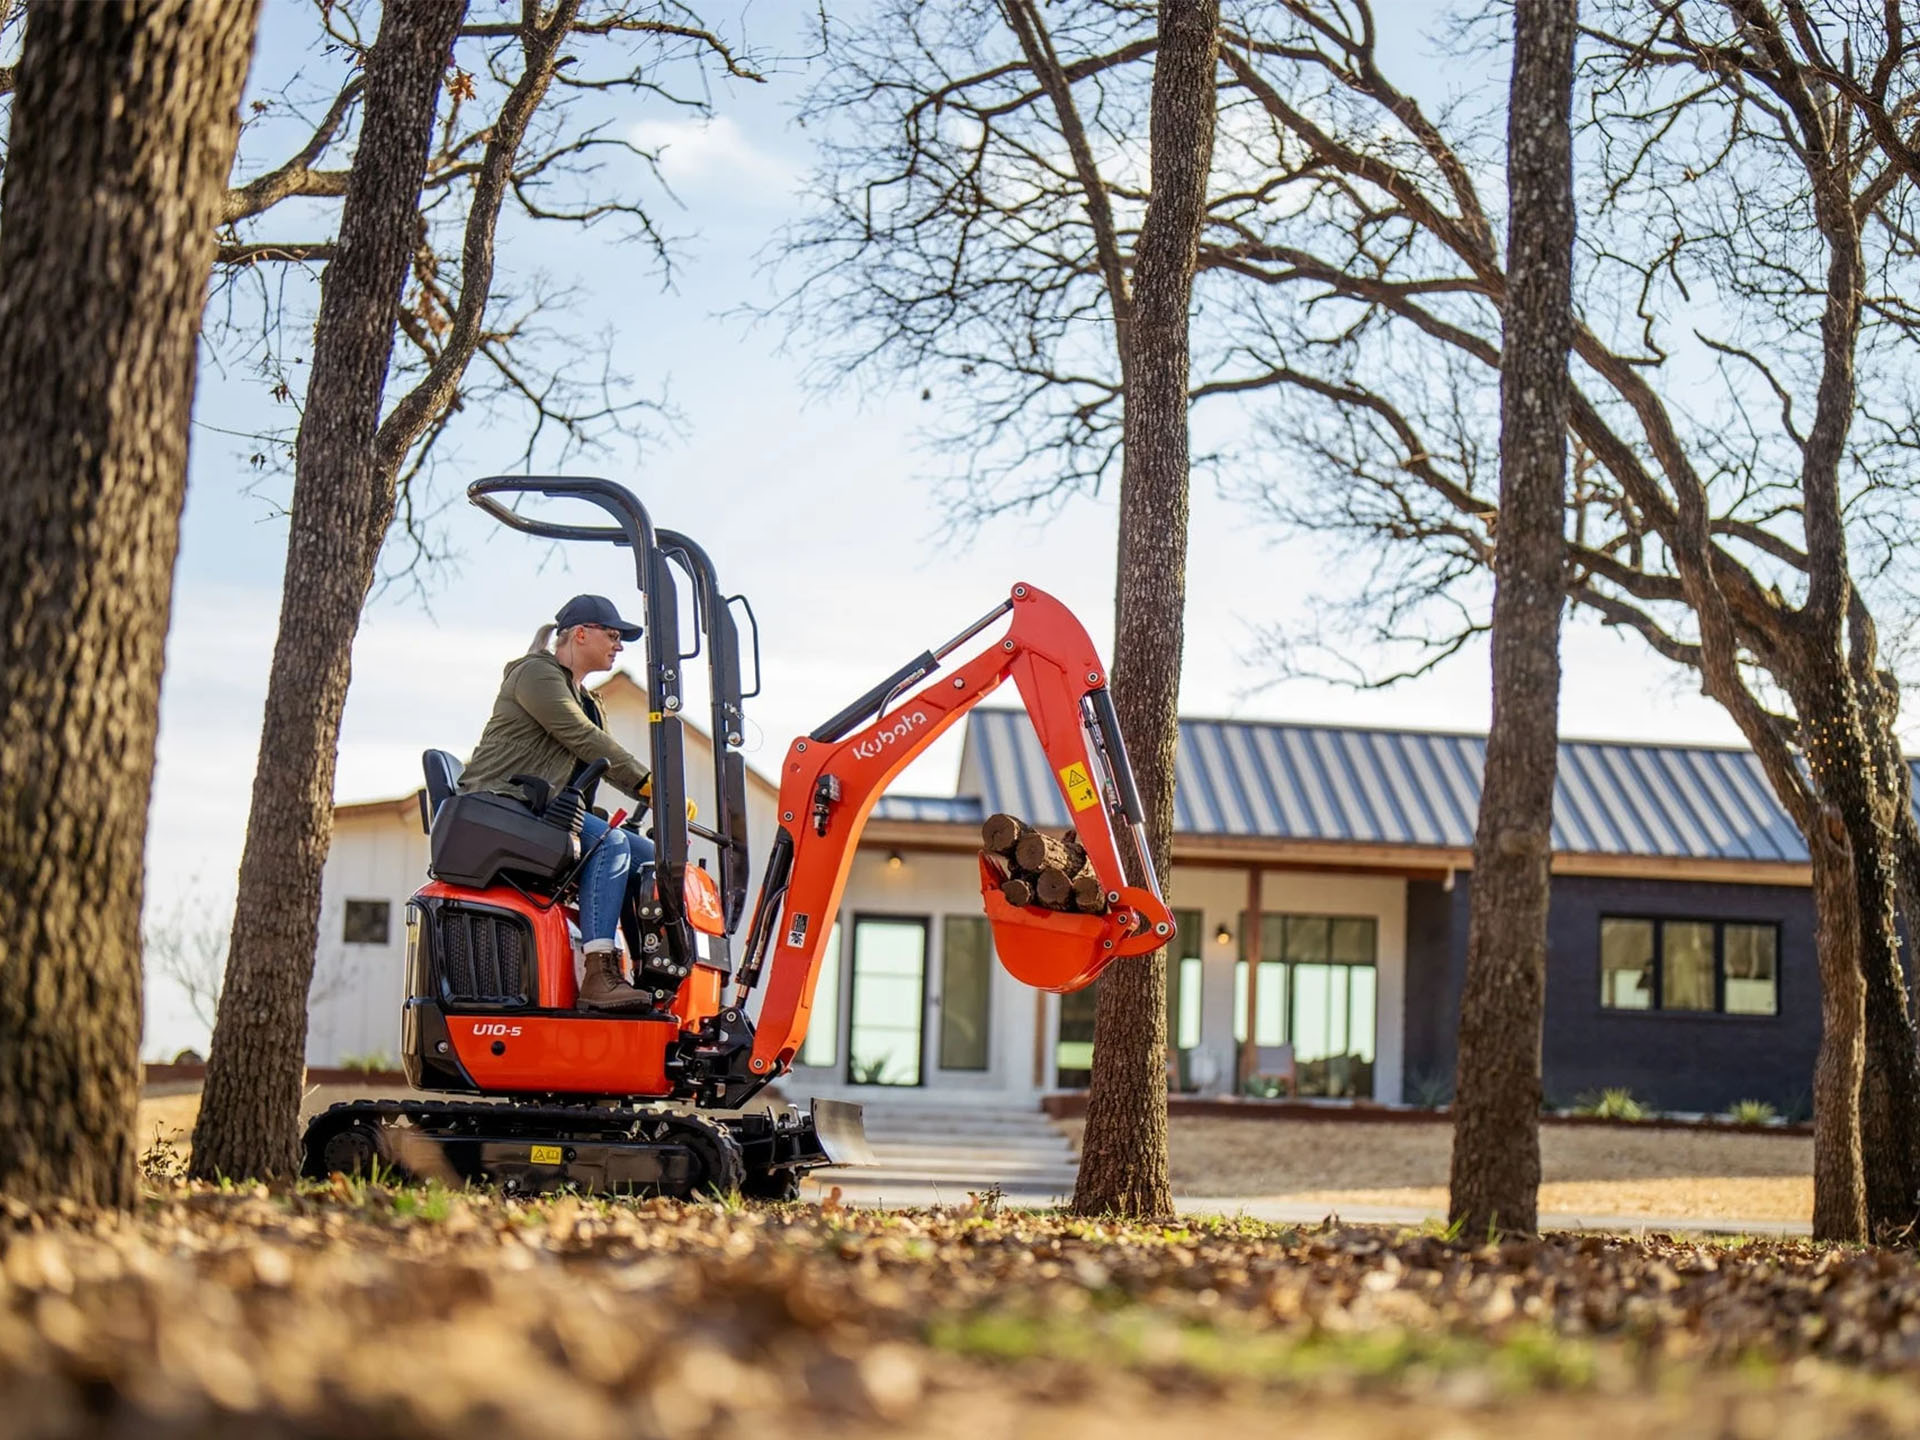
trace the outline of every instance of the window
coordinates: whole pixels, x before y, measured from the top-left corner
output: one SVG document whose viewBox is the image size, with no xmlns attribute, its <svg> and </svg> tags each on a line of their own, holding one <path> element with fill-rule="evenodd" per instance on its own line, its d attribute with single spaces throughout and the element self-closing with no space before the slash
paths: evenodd
<svg viewBox="0 0 1920 1440">
<path fill-rule="evenodd" d="M 981 1071 L 989 1069 L 990 996 L 994 956 L 988 921 L 975 916 L 946 916 L 943 921 L 943 954 L 941 971 L 939 1067 L 944 1070 Z"/>
<path fill-rule="evenodd" d="M 837 920 L 830 931 L 827 943 L 819 962 L 810 1021 L 797 1063 L 809 1067 L 831 1067 L 837 1063 L 840 1020 L 840 986 L 841 930 Z"/>
<path fill-rule="evenodd" d="M 1259 1046 L 1293 1045 L 1298 1093 L 1319 1096 L 1372 1096 L 1377 1012 L 1377 924 L 1371 917 L 1261 915 L 1259 926 L 1259 968 L 1255 980 L 1253 1037 Z M 1248 1035 L 1245 958 L 1235 966 L 1235 1038 L 1243 1042 Z M 1243 916 L 1243 936 L 1249 930 Z"/>
<path fill-rule="evenodd" d="M 1260 916 L 1260 968 L 1255 980 L 1255 1005 L 1258 1011 L 1255 1039 L 1258 1045 L 1275 1046 L 1286 1042 L 1286 1006 L 1290 968 L 1283 959 L 1287 917 L 1275 914 Z M 1234 1038 L 1238 1043 L 1247 1040 L 1247 967 L 1245 938 L 1249 932 L 1249 916 L 1241 916 L 1242 957 L 1235 965 L 1234 997 Z"/>
<path fill-rule="evenodd" d="M 350 944 L 386 945 L 390 938 L 390 902 L 383 900 L 362 900 L 349 899 L 345 903 L 343 940 Z"/>
<path fill-rule="evenodd" d="M 1603 1007 L 1621 1009 L 1647 1009 L 1652 1007 L 1656 925 L 1652 921 L 1608 918 L 1601 922 L 1602 1003 Z"/>
<path fill-rule="evenodd" d="M 1724 1011 L 1731 1014 L 1772 1015 L 1778 1013 L 1777 964 L 1778 932 L 1776 926 L 1761 924 L 1727 924 L 1723 926 Z"/>
<path fill-rule="evenodd" d="M 1600 937 L 1601 1006 L 1605 1008 L 1772 1016 L 1778 1013 L 1778 926 L 1773 924 L 1681 919 L 1602 917 Z"/>
<path fill-rule="evenodd" d="M 848 1078 L 851 1083 L 914 1086 L 922 1084 L 922 1048 L 928 932 L 927 920 L 859 917 L 853 923 Z"/>
<path fill-rule="evenodd" d="M 1169 1046 L 1181 1050 L 1192 1049 L 1200 1044 L 1203 965 L 1202 955 L 1204 914 L 1195 908 L 1175 911 L 1176 939 L 1168 955 L 1167 978 L 1167 1033 Z"/>
<path fill-rule="evenodd" d="M 1714 1009 L 1714 927 L 1711 923 L 1689 922 L 1667 922 L 1662 925 L 1663 939 L 1663 959 L 1661 969 L 1661 1009 L 1709 1011 Z"/>
<path fill-rule="evenodd" d="M 1097 980 L 1092 985 L 1059 996 L 1055 1051 L 1056 1084 L 1065 1089 L 1085 1088 L 1090 1085 L 1094 1026 L 1099 984 Z"/>
</svg>

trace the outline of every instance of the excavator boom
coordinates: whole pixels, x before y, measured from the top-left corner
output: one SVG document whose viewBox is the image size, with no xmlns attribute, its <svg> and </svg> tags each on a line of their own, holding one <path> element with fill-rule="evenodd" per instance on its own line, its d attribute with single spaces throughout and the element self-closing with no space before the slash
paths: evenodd
<svg viewBox="0 0 1920 1440">
<path fill-rule="evenodd" d="M 1102 914 L 1070 914 L 1008 904 L 983 861 L 983 898 L 1001 962 L 1016 978 L 1039 989 L 1067 992 L 1089 985 L 1114 959 L 1151 952 L 1169 942 L 1174 931 L 1146 838 L 1143 813 L 1098 652 L 1077 618 L 1056 598 L 1024 582 L 1013 587 L 1009 599 L 938 649 L 925 652 L 817 730 L 794 741 L 782 765 L 777 832 L 749 933 L 732 1006 L 738 1011 L 765 971 L 768 988 L 753 1035 L 750 1069 L 761 1082 L 786 1071 L 806 1037 L 820 964 L 864 825 L 887 784 L 965 714 L 1010 677 L 1020 693 L 1107 904 Z M 1007 615 L 1012 618 L 1004 636 L 947 672 L 941 662 Z"/>
</svg>

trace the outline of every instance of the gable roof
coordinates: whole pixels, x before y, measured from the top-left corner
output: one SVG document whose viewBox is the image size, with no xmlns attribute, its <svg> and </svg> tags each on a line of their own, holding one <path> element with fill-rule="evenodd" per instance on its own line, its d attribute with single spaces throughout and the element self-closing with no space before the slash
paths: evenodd
<svg viewBox="0 0 1920 1440">
<path fill-rule="evenodd" d="M 1182 719 L 1176 760 L 1175 829 L 1181 835 L 1460 850 L 1472 846 L 1486 750 L 1485 736 L 1282 722 Z M 1807 850 L 1750 751 L 1728 747 L 1566 740 L 1559 747 L 1552 842 L 1558 854 L 1807 864 Z M 958 797 L 890 796 L 875 810 L 876 818 L 977 824 L 988 812 L 1005 811 L 1056 829 L 1073 823 L 1030 723 L 1022 711 L 980 709 L 967 718 Z"/>
</svg>

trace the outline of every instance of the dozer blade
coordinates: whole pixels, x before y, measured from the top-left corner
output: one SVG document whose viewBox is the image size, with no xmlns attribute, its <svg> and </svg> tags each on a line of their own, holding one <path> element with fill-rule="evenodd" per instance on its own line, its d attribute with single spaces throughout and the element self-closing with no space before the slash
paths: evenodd
<svg viewBox="0 0 1920 1440">
<path fill-rule="evenodd" d="M 811 1123 L 820 1149 L 834 1166 L 872 1167 L 878 1163 L 871 1149 L 864 1130 L 863 1106 L 855 1103 L 816 1099 L 811 1102 Z"/>
</svg>

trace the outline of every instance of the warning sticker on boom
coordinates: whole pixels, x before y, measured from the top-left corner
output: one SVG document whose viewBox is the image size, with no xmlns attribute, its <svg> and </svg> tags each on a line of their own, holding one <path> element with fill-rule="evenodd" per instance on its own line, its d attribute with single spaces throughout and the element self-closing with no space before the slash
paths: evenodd
<svg viewBox="0 0 1920 1440">
<path fill-rule="evenodd" d="M 1064 790 L 1075 812 L 1083 811 L 1096 805 L 1099 799 L 1098 792 L 1091 780 L 1085 764 L 1075 763 L 1062 768 L 1059 773 Z"/>
</svg>

